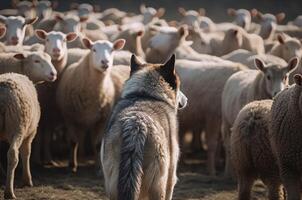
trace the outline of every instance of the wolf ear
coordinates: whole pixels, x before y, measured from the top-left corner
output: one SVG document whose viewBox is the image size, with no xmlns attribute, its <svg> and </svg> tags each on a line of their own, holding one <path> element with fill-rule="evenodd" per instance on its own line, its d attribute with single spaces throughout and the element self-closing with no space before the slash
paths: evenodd
<svg viewBox="0 0 302 200">
<path fill-rule="evenodd" d="M 176 89 L 177 84 L 175 68 L 175 54 L 173 54 L 169 60 L 163 65 L 161 67 L 160 73 L 168 84 L 174 89 Z"/>
<path fill-rule="evenodd" d="M 130 67 L 131 67 L 130 75 L 134 74 L 135 72 L 143 68 L 143 63 L 133 54 L 131 57 Z"/>
<path fill-rule="evenodd" d="M 167 72 L 175 74 L 175 54 L 173 54 L 167 62 L 166 60 L 166 62 L 163 66 L 163 67 Z"/>
</svg>

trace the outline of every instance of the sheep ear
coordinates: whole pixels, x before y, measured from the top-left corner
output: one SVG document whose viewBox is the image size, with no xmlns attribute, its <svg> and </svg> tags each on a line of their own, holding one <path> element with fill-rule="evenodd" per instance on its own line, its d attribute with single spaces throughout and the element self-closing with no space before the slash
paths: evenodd
<svg viewBox="0 0 302 200">
<path fill-rule="evenodd" d="M 182 37 L 188 35 L 188 27 L 186 26 L 181 26 L 178 30 L 180 36 Z"/>
<path fill-rule="evenodd" d="M 290 73 L 294 71 L 298 66 L 299 62 L 299 58 L 298 57 L 294 57 L 290 59 L 288 63 L 287 69 L 288 73 Z"/>
<path fill-rule="evenodd" d="M 58 1 L 52 1 L 51 4 L 52 9 L 56 9 L 58 7 L 59 3 Z"/>
<path fill-rule="evenodd" d="M 91 40 L 88 39 L 88 38 L 84 38 L 83 37 L 82 42 L 85 48 L 90 49 L 91 49 L 92 45 L 93 45 Z"/>
<path fill-rule="evenodd" d="M 24 54 L 20 53 L 16 54 L 13 56 L 13 57 L 19 60 L 22 60 L 26 58 Z"/>
<path fill-rule="evenodd" d="M 76 33 L 72 32 L 71 32 L 67 34 L 66 37 L 67 42 L 71 42 L 75 40 L 78 36 Z"/>
<path fill-rule="evenodd" d="M 285 15 L 286 17 L 285 13 L 282 12 L 275 15 L 275 16 L 277 20 L 278 23 L 280 23 L 283 19 L 284 21 Z"/>
<path fill-rule="evenodd" d="M 131 57 L 130 65 L 131 69 L 130 75 L 131 75 L 137 71 L 143 68 L 143 63 L 133 54 Z"/>
<path fill-rule="evenodd" d="M 74 10 L 78 9 L 79 5 L 78 3 L 71 3 L 70 5 L 70 9 L 73 10 Z"/>
<path fill-rule="evenodd" d="M 144 31 L 142 30 L 139 31 L 135 34 L 138 36 L 143 36 L 144 35 Z"/>
<path fill-rule="evenodd" d="M 55 16 L 55 20 L 58 21 L 63 21 L 64 19 L 62 18 L 64 17 L 59 14 L 56 14 Z"/>
<path fill-rule="evenodd" d="M 38 17 L 34 17 L 36 18 L 28 19 L 26 20 L 25 23 L 26 24 L 28 25 L 33 24 L 38 20 Z"/>
<path fill-rule="evenodd" d="M 255 65 L 260 71 L 265 72 L 265 64 L 261 59 L 257 58 L 255 58 L 254 63 Z"/>
<path fill-rule="evenodd" d="M 227 11 L 228 15 L 231 16 L 236 16 L 236 10 L 232 8 L 229 8 Z"/>
<path fill-rule="evenodd" d="M 101 10 L 101 9 L 100 5 L 95 4 L 93 7 L 93 11 L 96 12 L 100 12 Z"/>
<path fill-rule="evenodd" d="M 258 12 L 258 10 L 254 8 L 251 10 L 250 11 L 251 17 L 253 18 L 257 16 Z"/>
<path fill-rule="evenodd" d="M 186 16 L 186 11 L 183 7 L 179 7 L 178 10 L 178 11 L 182 16 Z"/>
<path fill-rule="evenodd" d="M 38 39 L 45 40 L 47 36 L 47 32 L 43 31 L 45 30 L 38 29 L 36 31 L 35 29 L 35 34 Z"/>
<path fill-rule="evenodd" d="M 295 74 L 294 77 L 294 81 L 297 85 L 302 86 L 302 75 L 300 74 Z"/>
<path fill-rule="evenodd" d="M 145 13 L 146 12 L 146 8 L 145 4 L 141 4 L 140 7 L 140 11 L 141 13 Z"/>
<path fill-rule="evenodd" d="M 0 26 L 0 38 L 1 38 L 5 35 L 6 31 L 6 27 L 2 26 Z"/>
<path fill-rule="evenodd" d="M 115 41 L 113 45 L 113 49 L 115 50 L 119 50 L 123 48 L 126 42 L 124 39 L 119 39 Z"/>
<path fill-rule="evenodd" d="M 156 16 L 155 14 L 156 17 L 161 18 L 165 13 L 165 9 L 163 8 L 159 8 L 157 11 Z"/>
<path fill-rule="evenodd" d="M 280 44 L 284 44 L 285 42 L 285 36 L 282 34 L 278 34 L 277 36 L 277 40 L 278 40 Z"/>
<path fill-rule="evenodd" d="M 202 16 L 206 16 L 206 10 L 203 8 L 199 8 L 198 11 L 199 15 Z"/>
<path fill-rule="evenodd" d="M 0 15 L 0 22 L 4 24 L 6 23 L 7 17 L 6 17 L 2 15 Z"/>
<path fill-rule="evenodd" d="M 87 21 L 88 20 L 88 16 L 83 16 L 81 17 L 80 18 L 80 22 L 82 23 Z"/>
</svg>

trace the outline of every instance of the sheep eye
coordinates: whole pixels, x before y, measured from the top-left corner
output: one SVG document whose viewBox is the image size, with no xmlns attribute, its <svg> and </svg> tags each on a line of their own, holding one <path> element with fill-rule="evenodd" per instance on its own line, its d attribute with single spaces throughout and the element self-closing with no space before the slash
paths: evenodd
<svg viewBox="0 0 302 200">
<path fill-rule="evenodd" d="M 270 80 L 271 79 L 270 75 L 267 75 L 267 80 Z"/>
<path fill-rule="evenodd" d="M 96 49 L 93 49 L 93 52 L 96 52 Z"/>
<path fill-rule="evenodd" d="M 49 39 L 46 39 L 47 42 L 49 42 Z"/>
<path fill-rule="evenodd" d="M 40 61 L 38 60 L 33 61 L 36 63 L 40 63 Z"/>
</svg>

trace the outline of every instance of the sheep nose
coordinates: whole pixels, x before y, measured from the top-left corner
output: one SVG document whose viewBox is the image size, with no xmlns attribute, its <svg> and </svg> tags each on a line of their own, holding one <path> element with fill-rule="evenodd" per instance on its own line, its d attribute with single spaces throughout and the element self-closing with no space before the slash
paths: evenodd
<svg viewBox="0 0 302 200">
<path fill-rule="evenodd" d="M 18 43 L 19 40 L 18 37 L 14 36 L 12 38 L 11 36 L 11 41 L 15 43 Z"/>
<path fill-rule="evenodd" d="M 53 53 L 58 53 L 56 54 L 60 53 L 60 49 L 58 48 L 54 48 L 53 51 Z"/>
<path fill-rule="evenodd" d="M 101 63 L 104 65 L 108 65 L 109 61 L 105 60 L 101 60 Z"/>
<path fill-rule="evenodd" d="M 50 72 L 51 77 L 52 76 L 56 76 L 56 73 L 52 72 Z"/>
</svg>

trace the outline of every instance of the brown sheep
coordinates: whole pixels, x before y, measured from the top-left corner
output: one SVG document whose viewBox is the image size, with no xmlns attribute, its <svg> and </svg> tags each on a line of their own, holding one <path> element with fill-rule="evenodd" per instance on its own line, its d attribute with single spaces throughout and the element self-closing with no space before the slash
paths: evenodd
<svg viewBox="0 0 302 200">
<path fill-rule="evenodd" d="M 263 100 L 261 101 L 254 101 L 244 106 L 237 116 L 232 129 L 231 140 L 231 159 L 237 176 L 238 184 L 238 200 L 249 200 L 251 197 L 251 189 L 256 179 L 260 178 L 265 184 L 268 187 L 270 200 L 280 200 L 284 199 L 281 184 L 277 162 L 273 154 L 270 144 L 269 131 L 270 113 L 273 100 Z"/>
</svg>

